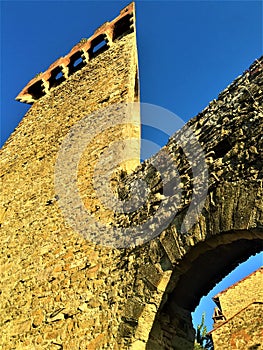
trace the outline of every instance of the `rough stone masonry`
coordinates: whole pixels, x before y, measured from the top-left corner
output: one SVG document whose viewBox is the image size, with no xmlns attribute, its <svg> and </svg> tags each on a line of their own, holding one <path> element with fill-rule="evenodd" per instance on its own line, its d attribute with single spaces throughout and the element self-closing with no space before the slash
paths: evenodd
<svg viewBox="0 0 263 350">
<path fill-rule="evenodd" d="M 191 314 L 201 297 L 239 263 L 262 249 L 262 112 L 263 58 L 257 60 L 198 115 L 187 123 L 192 128 L 205 154 L 209 173 L 208 191 L 200 218 L 187 233 L 181 231 L 181 226 L 190 205 L 193 192 L 193 174 L 186 156 L 177 141 L 183 130 L 172 137 L 164 148 L 171 156 L 179 172 L 183 188 L 177 211 L 168 227 L 157 237 L 142 245 L 123 249 L 113 248 L 87 240 L 68 225 L 60 210 L 54 186 L 54 168 L 60 145 L 72 126 L 93 112 L 120 102 L 139 101 L 134 5 L 130 3 L 113 22 L 107 22 L 97 30 L 91 38 L 76 45 L 69 54 L 52 64 L 47 71 L 34 78 L 16 98 L 21 101 L 31 103 L 32 106 L 1 151 L 1 210 L 0 214 L 1 234 L 1 312 L 0 316 L 1 332 L 0 348 L 5 350 L 18 349 L 151 349 L 192 349 L 194 333 L 191 318 Z M 149 160 L 139 165 L 139 145 L 132 150 L 134 162 L 123 166 L 113 179 L 113 185 L 122 199 L 128 198 L 132 184 L 141 178 L 147 182 L 150 193 L 144 206 L 139 210 L 126 214 L 115 214 L 100 207 L 92 191 L 92 175 L 84 169 L 93 169 L 102 151 L 117 139 L 131 137 L 140 138 L 139 119 L 138 113 L 127 128 L 109 129 L 90 143 L 79 169 L 80 190 L 84 203 L 93 215 L 112 226 L 125 227 L 145 222 L 155 213 L 163 198 L 163 184 L 160 176 Z M 153 157 L 162 162 L 162 150 Z M 90 117 L 91 135 L 96 121 Z M 102 43 L 100 50 L 95 48 Z"/>
<path fill-rule="evenodd" d="M 261 341 L 263 334 L 262 314 L 263 310 L 262 306 L 263 302 L 263 291 L 261 287 L 263 282 L 263 266 L 257 270 L 221 292 L 215 296 L 213 298 L 217 306 L 213 317 L 214 321 L 213 330 L 209 333 L 212 337 L 215 350 L 228 349 L 230 347 L 234 349 L 244 348 L 251 349 L 259 349 L 263 347 Z"/>
</svg>

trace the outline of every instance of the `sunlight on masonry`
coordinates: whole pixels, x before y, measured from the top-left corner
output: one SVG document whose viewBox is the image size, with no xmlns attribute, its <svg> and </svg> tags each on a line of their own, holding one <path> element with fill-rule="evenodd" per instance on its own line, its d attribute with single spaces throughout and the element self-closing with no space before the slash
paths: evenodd
<svg viewBox="0 0 263 350">
<path fill-rule="evenodd" d="M 213 329 L 213 320 L 212 318 L 216 305 L 212 299 L 216 295 L 232 285 L 250 274 L 261 267 L 263 264 L 263 256 L 262 252 L 255 255 L 256 256 L 251 256 L 248 260 L 241 264 L 236 268 L 219 283 L 209 292 L 209 294 L 201 298 L 199 305 L 197 306 L 195 310 L 192 314 L 193 321 L 193 325 L 196 330 L 197 325 L 201 323 L 202 315 L 205 312 L 205 324 L 207 328 L 207 332 Z"/>
</svg>

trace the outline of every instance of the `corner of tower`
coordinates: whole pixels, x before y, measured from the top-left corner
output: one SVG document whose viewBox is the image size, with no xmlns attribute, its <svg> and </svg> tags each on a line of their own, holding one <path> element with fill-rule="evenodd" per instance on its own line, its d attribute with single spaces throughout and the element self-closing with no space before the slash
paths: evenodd
<svg viewBox="0 0 263 350">
<path fill-rule="evenodd" d="M 38 73 L 35 77 L 31 79 L 15 98 L 17 101 L 33 105 L 32 104 L 43 97 L 49 94 L 54 88 L 58 86 L 69 78 L 69 76 L 85 66 L 88 65 L 91 60 L 100 53 L 109 48 L 118 40 L 129 33 L 134 32 L 135 48 L 135 57 L 136 70 L 133 96 L 130 96 L 132 102 L 135 101 L 139 101 L 138 62 L 137 55 L 136 33 L 135 20 L 135 2 L 131 2 L 121 10 L 119 15 L 111 21 L 107 21 L 94 31 L 94 34 L 90 37 L 86 39 L 82 39 L 71 49 L 69 53 L 64 56 L 59 58 L 53 63 L 43 72 Z"/>
</svg>

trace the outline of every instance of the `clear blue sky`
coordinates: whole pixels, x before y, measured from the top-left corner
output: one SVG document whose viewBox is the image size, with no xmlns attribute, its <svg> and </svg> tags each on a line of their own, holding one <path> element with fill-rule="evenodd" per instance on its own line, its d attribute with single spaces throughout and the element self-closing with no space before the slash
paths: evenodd
<svg viewBox="0 0 263 350">
<path fill-rule="evenodd" d="M 136 1 L 137 31 L 139 58 L 141 101 L 155 104 L 166 108 L 175 113 L 185 121 L 194 116 L 200 111 L 213 99 L 236 77 L 246 70 L 253 61 L 262 55 L 262 1 L 149 1 Z M 27 105 L 17 102 L 13 99 L 19 92 L 38 72 L 43 71 L 57 58 L 66 54 L 81 38 L 90 36 L 98 26 L 107 20 L 113 19 L 130 1 L 1 1 L 1 80 L 2 84 L 1 95 L 1 145 L 3 144 L 28 109 Z M 262 263 L 261 257 L 252 259 L 243 272 L 239 272 L 239 278 L 252 271 Z M 201 315 L 197 312 L 198 322 Z M 229 283 L 235 282 L 234 277 Z M 146 135 L 150 139 L 152 135 Z"/>
</svg>

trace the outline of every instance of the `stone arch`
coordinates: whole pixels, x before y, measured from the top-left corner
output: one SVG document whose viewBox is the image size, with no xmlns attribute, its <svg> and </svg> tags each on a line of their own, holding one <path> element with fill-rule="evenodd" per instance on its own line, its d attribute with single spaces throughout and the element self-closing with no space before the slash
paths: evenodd
<svg viewBox="0 0 263 350">
<path fill-rule="evenodd" d="M 144 255 L 149 255 L 149 264 L 144 269 L 144 275 L 141 279 L 147 280 L 152 296 L 150 302 L 146 302 L 138 318 L 131 349 L 149 349 L 153 350 L 176 349 L 192 349 L 194 338 L 191 313 L 198 304 L 202 296 L 207 294 L 213 287 L 237 266 L 251 256 L 261 251 L 263 247 L 263 230 L 261 221 L 262 213 L 259 203 L 259 199 L 262 191 L 260 181 L 249 182 L 245 181 L 240 181 L 236 183 L 224 183 L 209 191 L 202 214 L 198 222 L 187 235 L 181 236 L 176 227 L 178 222 L 182 221 L 183 212 L 179 213 L 175 218 L 171 226 L 156 239 L 148 244 L 144 249 Z"/>
<path fill-rule="evenodd" d="M 186 233 L 182 233 L 182 224 L 187 217 L 192 198 L 191 191 L 191 183 L 193 176 L 191 165 L 184 160 L 184 155 L 176 141 L 176 136 L 171 138 L 163 149 L 171 154 L 183 181 L 184 189 L 181 203 L 170 224 L 160 235 L 143 246 L 128 253 L 128 273 L 134 277 L 132 286 L 127 294 L 127 300 L 120 327 L 120 336 L 130 344 L 132 349 L 191 349 L 194 335 L 190 315 L 201 296 L 205 294 L 222 278 L 241 262 L 262 249 L 263 214 L 262 197 L 262 140 L 261 134 L 262 107 L 262 90 L 259 89 L 262 70 L 261 58 L 219 95 L 217 100 L 212 101 L 206 109 L 188 122 L 186 126 L 192 128 L 204 152 L 209 174 L 209 183 L 202 211 L 195 223 Z M 155 197 L 161 198 L 162 184 L 147 162 L 132 177 L 147 178 Z M 212 268 L 202 281 L 198 281 L 193 289 L 187 288 L 200 269 L 204 269 L 213 259 L 217 261 L 216 268 Z M 178 315 L 174 317 L 173 334 L 167 332 L 167 343 L 161 344 L 162 328 L 159 321 L 163 317 L 161 324 L 167 329 L 170 325 L 169 312 L 175 309 Z M 191 138 L 186 137 L 196 158 L 200 155 L 191 143 Z M 138 215 L 131 218 L 135 223 L 141 221 Z M 150 213 L 155 204 L 154 200 L 148 206 Z M 161 158 L 161 151 L 155 156 Z M 220 259 L 220 255 L 225 255 L 225 259 Z M 177 337 L 173 344 L 173 336 Z"/>
<path fill-rule="evenodd" d="M 192 349 L 194 340 L 194 332 L 191 314 L 200 301 L 201 297 L 207 294 L 216 284 L 236 267 L 240 263 L 262 250 L 262 240 L 258 238 L 258 232 L 244 230 L 237 233 L 233 232 L 225 233 L 219 237 L 211 238 L 204 242 L 197 245 L 182 259 L 170 280 L 163 298 L 163 303 L 157 311 L 146 345 L 146 349 Z M 221 243 L 223 239 L 226 243 Z"/>
</svg>

